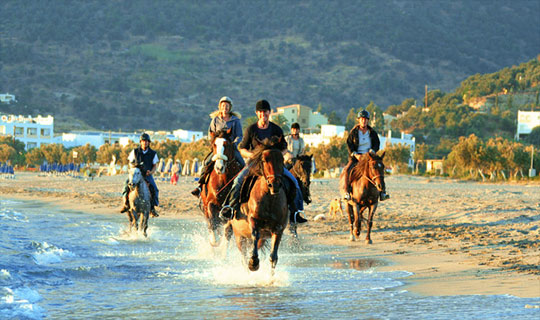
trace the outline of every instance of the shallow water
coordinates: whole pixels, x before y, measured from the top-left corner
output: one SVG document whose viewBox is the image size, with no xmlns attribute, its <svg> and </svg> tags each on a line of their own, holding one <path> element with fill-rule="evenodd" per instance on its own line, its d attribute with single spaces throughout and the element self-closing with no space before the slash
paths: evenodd
<svg viewBox="0 0 540 320">
<path fill-rule="evenodd" d="M 261 269 L 256 272 L 246 271 L 233 244 L 215 249 L 208 245 L 205 226 L 202 220 L 150 219 L 149 239 L 136 234 L 127 234 L 127 218 L 122 215 L 101 215 L 61 210 L 38 203 L 0 199 L 0 319 L 82 318 L 101 319 L 127 318 L 148 319 L 171 318 L 200 318 L 287 319 L 292 318 L 323 319 L 445 319 L 458 317 L 464 319 L 538 319 L 540 315 L 540 298 L 529 299 L 510 296 L 487 296 L 473 295 L 438 297 L 416 295 L 405 290 L 402 281 L 396 280 L 411 274 L 406 271 L 384 272 L 377 271 L 377 261 L 339 257 L 339 248 L 310 245 L 305 238 L 300 251 L 287 234 L 281 249 L 276 274 L 272 278 L 267 253 L 261 256 Z"/>
</svg>

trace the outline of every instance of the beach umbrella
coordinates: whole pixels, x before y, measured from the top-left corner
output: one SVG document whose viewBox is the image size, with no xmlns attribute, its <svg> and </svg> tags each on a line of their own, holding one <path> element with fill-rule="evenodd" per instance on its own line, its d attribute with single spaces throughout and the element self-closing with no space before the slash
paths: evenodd
<svg viewBox="0 0 540 320">
<path fill-rule="evenodd" d="M 190 160 L 186 160 L 183 167 L 182 174 L 184 176 L 190 175 Z"/>
<path fill-rule="evenodd" d="M 192 175 L 197 175 L 199 170 L 199 162 L 198 158 L 194 158 L 193 161 L 192 167 L 191 171 Z"/>
<path fill-rule="evenodd" d="M 167 161 L 167 163 L 165 167 L 165 171 L 163 172 L 170 173 L 172 170 L 173 161 L 170 157 Z"/>
</svg>

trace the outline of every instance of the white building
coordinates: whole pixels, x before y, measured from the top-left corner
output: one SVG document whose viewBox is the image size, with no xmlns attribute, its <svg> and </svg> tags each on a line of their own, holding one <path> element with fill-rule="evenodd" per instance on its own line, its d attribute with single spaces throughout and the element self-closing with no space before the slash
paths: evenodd
<svg viewBox="0 0 540 320">
<path fill-rule="evenodd" d="M 515 138 L 519 141 L 521 135 L 527 135 L 531 133 L 532 129 L 540 125 L 540 112 L 536 111 L 518 111 L 518 119 L 517 130 Z"/>
<path fill-rule="evenodd" d="M 29 117 L 10 115 L 1 115 L 0 120 L 0 135 L 5 136 L 12 136 L 25 144 L 25 149 L 28 150 L 37 147 L 39 147 L 43 144 L 54 143 L 54 118 L 51 116 L 43 117 L 39 115 L 36 117 L 27 116 Z"/>
<path fill-rule="evenodd" d="M 124 146 L 132 142 L 138 143 L 142 132 L 138 133 L 134 133 L 98 131 L 75 131 L 68 133 L 63 133 L 60 140 L 56 143 L 61 143 L 67 148 L 90 144 L 97 148 L 107 143 L 113 144 L 117 143 L 122 146 Z M 146 131 L 150 136 L 152 142 L 171 140 L 173 141 L 190 142 L 201 139 L 203 136 L 203 132 L 189 131 L 180 129 L 173 132 L 173 133 L 161 131 Z"/>
<path fill-rule="evenodd" d="M 173 134 L 176 139 L 186 143 L 193 142 L 197 141 L 203 138 L 203 132 L 197 131 L 192 131 L 180 129 L 173 131 Z"/>
<path fill-rule="evenodd" d="M 0 101 L 1 103 L 5 103 L 10 104 L 12 102 L 17 102 L 15 97 L 16 96 L 8 93 L 4 93 L 6 94 L 0 94 Z"/>
<path fill-rule="evenodd" d="M 323 124 L 325 125 L 321 125 L 321 133 L 313 134 L 303 134 L 301 135 L 304 140 L 306 146 L 316 147 L 321 144 L 328 144 L 332 137 L 344 137 L 345 133 L 345 126 L 331 125 Z"/>
</svg>

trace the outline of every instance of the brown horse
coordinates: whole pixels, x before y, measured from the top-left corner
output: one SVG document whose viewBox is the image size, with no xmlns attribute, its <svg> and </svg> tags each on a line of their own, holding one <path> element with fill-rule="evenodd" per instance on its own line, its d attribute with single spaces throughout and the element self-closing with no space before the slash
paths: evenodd
<svg viewBox="0 0 540 320">
<path fill-rule="evenodd" d="M 346 207 L 348 215 L 351 231 L 350 241 L 353 241 L 360 236 L 361 226 L 362 221 L 366 223 L 367 231 L 365 240 L 367 245 L 372 243 L 370 235 L 373 221 L 373 217 L 378 205 L 379 193 L 383 191 L 384 183 L 384 167 L 383 160 L 385 153 L 380 156 L 369 153 L 361 155 L 359 160 L 355 167 L 350 170 L 350 175 L 349 179 L 352 189 L 352 197 L 347 203 Z M 370 210 L 366 221 L 363 217 L 363 213 L 366 208 Z M 342 182 L 347 171 L 344 170 L 340 178 Z"/>
<path fill-rule="evenodd" d="M 310 204 L 311 202 L 310 185 L 311 181 L 312 161 L 312 155 L 301 155 L 296 158 L 293 166 L 290 170 L 291 174 L 296 178 L 299 184 L 302 193 L 303 199 L 306 204 Z"/>
<path fill-rule="evenodd" d="M 278 260 L 278 250 L 281 239 L 289 219 L 286 193 L 283 173 L 284 167 L 282 154 L 280 150 L 271 148 L 273 144 L 265 140 L 265 144 L 258 146 L 251 160 L 252 164 L 250 174 L 257 176 L 255 183 L 250 192 L 248 202 L 243 204 L 240 211 L 230 223 L 233 229 L 237 245 L 243 256 L 247 261 L 249 248 L 252 254 L 247 262 L 250 271 L 256 271 L 259 267 L 258 251 L 268 238 L 272 238 L 271 245 L 270 260 L 273 272 Z"/>
<path fill-rule="evenodd" d="M 212 137 L 212 159 L 215 163 L 209 164 L 208 170 L 212 170 L 208 176 L 208 181 L 204 185 L 201 194 L 201 198 L 203 206 L 203 212 L 206 219 L 210 235 L 210 244 L 216 247 L 219 243 L 219 239 L 222 234 L 223 221 L 219 217 L 219 212 L 226 197 L 232 185 L 232 180 L 238 173 L 242 169 L 239 163 L 234 159 L 234 145 L 230 138 L 230 131 L 223 130 L 211 135 Z"/>
</svg>

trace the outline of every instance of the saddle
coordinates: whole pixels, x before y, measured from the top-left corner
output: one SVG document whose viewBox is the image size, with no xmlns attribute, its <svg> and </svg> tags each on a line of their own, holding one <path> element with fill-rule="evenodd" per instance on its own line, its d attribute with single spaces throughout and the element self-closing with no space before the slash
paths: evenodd
<svg viewBox="0 0 540 320">
<path fill-rule="evenodd" d="M 240 203 L 246 203 L 249 199 L 250 193 L 256 182 L 259 176 L 254 175 L 250 175 L 245 178 L 243 183 L 241 187 L 240 198 Z M 296 195 L 296 190 L 294 182 L 289 178 L 283 174 L 283 183 L 285 188 L 288 204 L 295 200 L 294 199 Z"/>
</svg>

